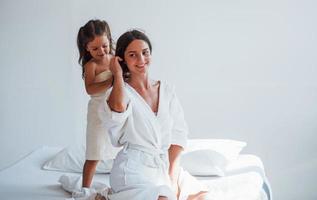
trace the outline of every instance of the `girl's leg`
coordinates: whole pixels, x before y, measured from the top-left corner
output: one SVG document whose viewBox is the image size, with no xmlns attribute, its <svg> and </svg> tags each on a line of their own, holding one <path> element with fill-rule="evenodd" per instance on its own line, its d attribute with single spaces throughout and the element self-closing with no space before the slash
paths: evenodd
<svg viewBox="0 0 317 200">
<path fill-rule="evenodd" d="M 168 200 L 168 198 L 164 196 L 159 196 L 158 200 Z"/>
<path fill-rule="evenodd" d="M 83 174 L 82 187 L 86 187 L 89 188 L 91 186 L 92 180 L 96 170 L 97 165 L 99 161 L 97 160 L 86 160 L 84 166 L 83 170 Z"/>
</svg>

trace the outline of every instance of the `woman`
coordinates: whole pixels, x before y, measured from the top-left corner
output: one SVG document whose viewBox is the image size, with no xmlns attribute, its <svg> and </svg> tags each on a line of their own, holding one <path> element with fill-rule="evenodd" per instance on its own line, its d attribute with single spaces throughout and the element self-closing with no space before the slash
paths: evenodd
<svg viewBox="0 0 317 200">
<path fill-rule="evenodd" d="M 109 130 L 110 137 L 114 146 L 124 146 L 115 159 L 113 167 L 110 176 L 110 184 L 113 194 L 109 196 L 111 200 L 119 199 L 152 200 L 172 200 L 180 198 L 183 199 L 201 199 L 205 193 L 196 190 L 195 193 L 190 192 L 183 193 L 179 178 L 181 170 L 178 165 L 179 155 L 186 145 L 188 129 L 183 116 L 183 111 L 174 91 L 174 88 L 164 82 L 151 80 L 148 73 L 151 62 L 152 47 L 149 39 L 145 34 L 137 30 L 133 30 L 125 33 L 117 40 L 116 57 L 112 59 L 110 67 L 114 80 L 112 90 L 108 90 L 107 102 L 103 106 L 100 113 L 105 123 Z"/>
</svg>

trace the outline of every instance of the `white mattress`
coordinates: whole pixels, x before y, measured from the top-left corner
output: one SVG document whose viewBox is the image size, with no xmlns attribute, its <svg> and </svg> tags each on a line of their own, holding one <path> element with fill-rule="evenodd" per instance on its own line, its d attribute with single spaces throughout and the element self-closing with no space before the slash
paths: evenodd
<svg viewBox="0 0 317 200">
<path fill-rule="evenodd" d="M 58 181 L 59 177 L 63 174 L 76 175 L 80 175 L 77 173 L 70 173 L 42 170 L 41 168 L 43 164 L 61 150 L 61 148 L 44 146 L 36 150 L 12 166 L 1 171 L 0 172 L 0 200 L 9 200 L 13 199 L 26 200 L 30 199 L 35 200 L 59 200 L 69 198 L 70 194 L 64 191 Z M 200 179 L 221 188 L 224 183 L 226 188 L 230 185 L 234 187 L 238 190 L 245 184 L 252 184 L 252 179 L 265 178 L 263 165 L 260 159 L 253 155 L 240 155 L 237 161 L 228 166 L 226 176 L 224 177 L 197 177 Z M 97 174 L 94 179 L 94 181 L 105 182 L 107 185 L 109 181 L 109 174 Z M 267 199 L 266 194 L 262 188 L 259 199 Z"/>
</svg>

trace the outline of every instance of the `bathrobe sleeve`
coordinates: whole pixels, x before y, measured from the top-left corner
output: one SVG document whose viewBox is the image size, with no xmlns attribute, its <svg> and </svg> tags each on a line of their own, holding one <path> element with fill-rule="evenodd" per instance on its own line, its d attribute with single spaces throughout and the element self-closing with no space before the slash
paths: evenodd
<svg viewBox="0 0 317 200">
<path fill-rule="evenodd" d="M 105 99 L 105 101 L 101 104 L 101 108 L 99 110 L 99 115 L 101 119 L 104 123 L 110 135 L 111 141 L 111 143 L 115 146 L 121 146 L 124 144 L 120 144 L 120 140 L 123 136 L 127 127 L 127 121 L 132 112 L 132 106 L 128 97 L 125 101 L 127 102 L 127 107 L 125 111 L 120 113 L 118 112 L 112 111 L 108 104 L 108 100 L 111 92 L 111 89 L 109 89 L 106 94 Z"/>
<path fill-rule="evenodd" d="M 173 88 L 173 90 L 170 105 L 170 111 L 173 124 L 172 123 L 171 138 L 171 144 L 182 146 L 184 148 L 186 148 L 187 144 L 188 127 L 184 118 L 184 114 L 183 109 L 178 99 L 174 90 Z"/>
</svg>

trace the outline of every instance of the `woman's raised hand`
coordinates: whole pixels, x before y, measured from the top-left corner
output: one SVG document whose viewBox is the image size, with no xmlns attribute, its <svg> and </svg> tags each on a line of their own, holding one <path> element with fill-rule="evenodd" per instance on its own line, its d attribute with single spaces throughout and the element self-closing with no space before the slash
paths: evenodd
<svg viewBox="0 0 317 200">
<path fill-rule="evenodd" d="M 119 75 L 122 76 L 122 69 L 120 65 L 119 61 L 123 61 L 122 60 L 120 57 L 116 56 L 114 57 L 112 57 L 110 63 L 110 70 L 114 76 L 115 76 Z"/>
</svg>

